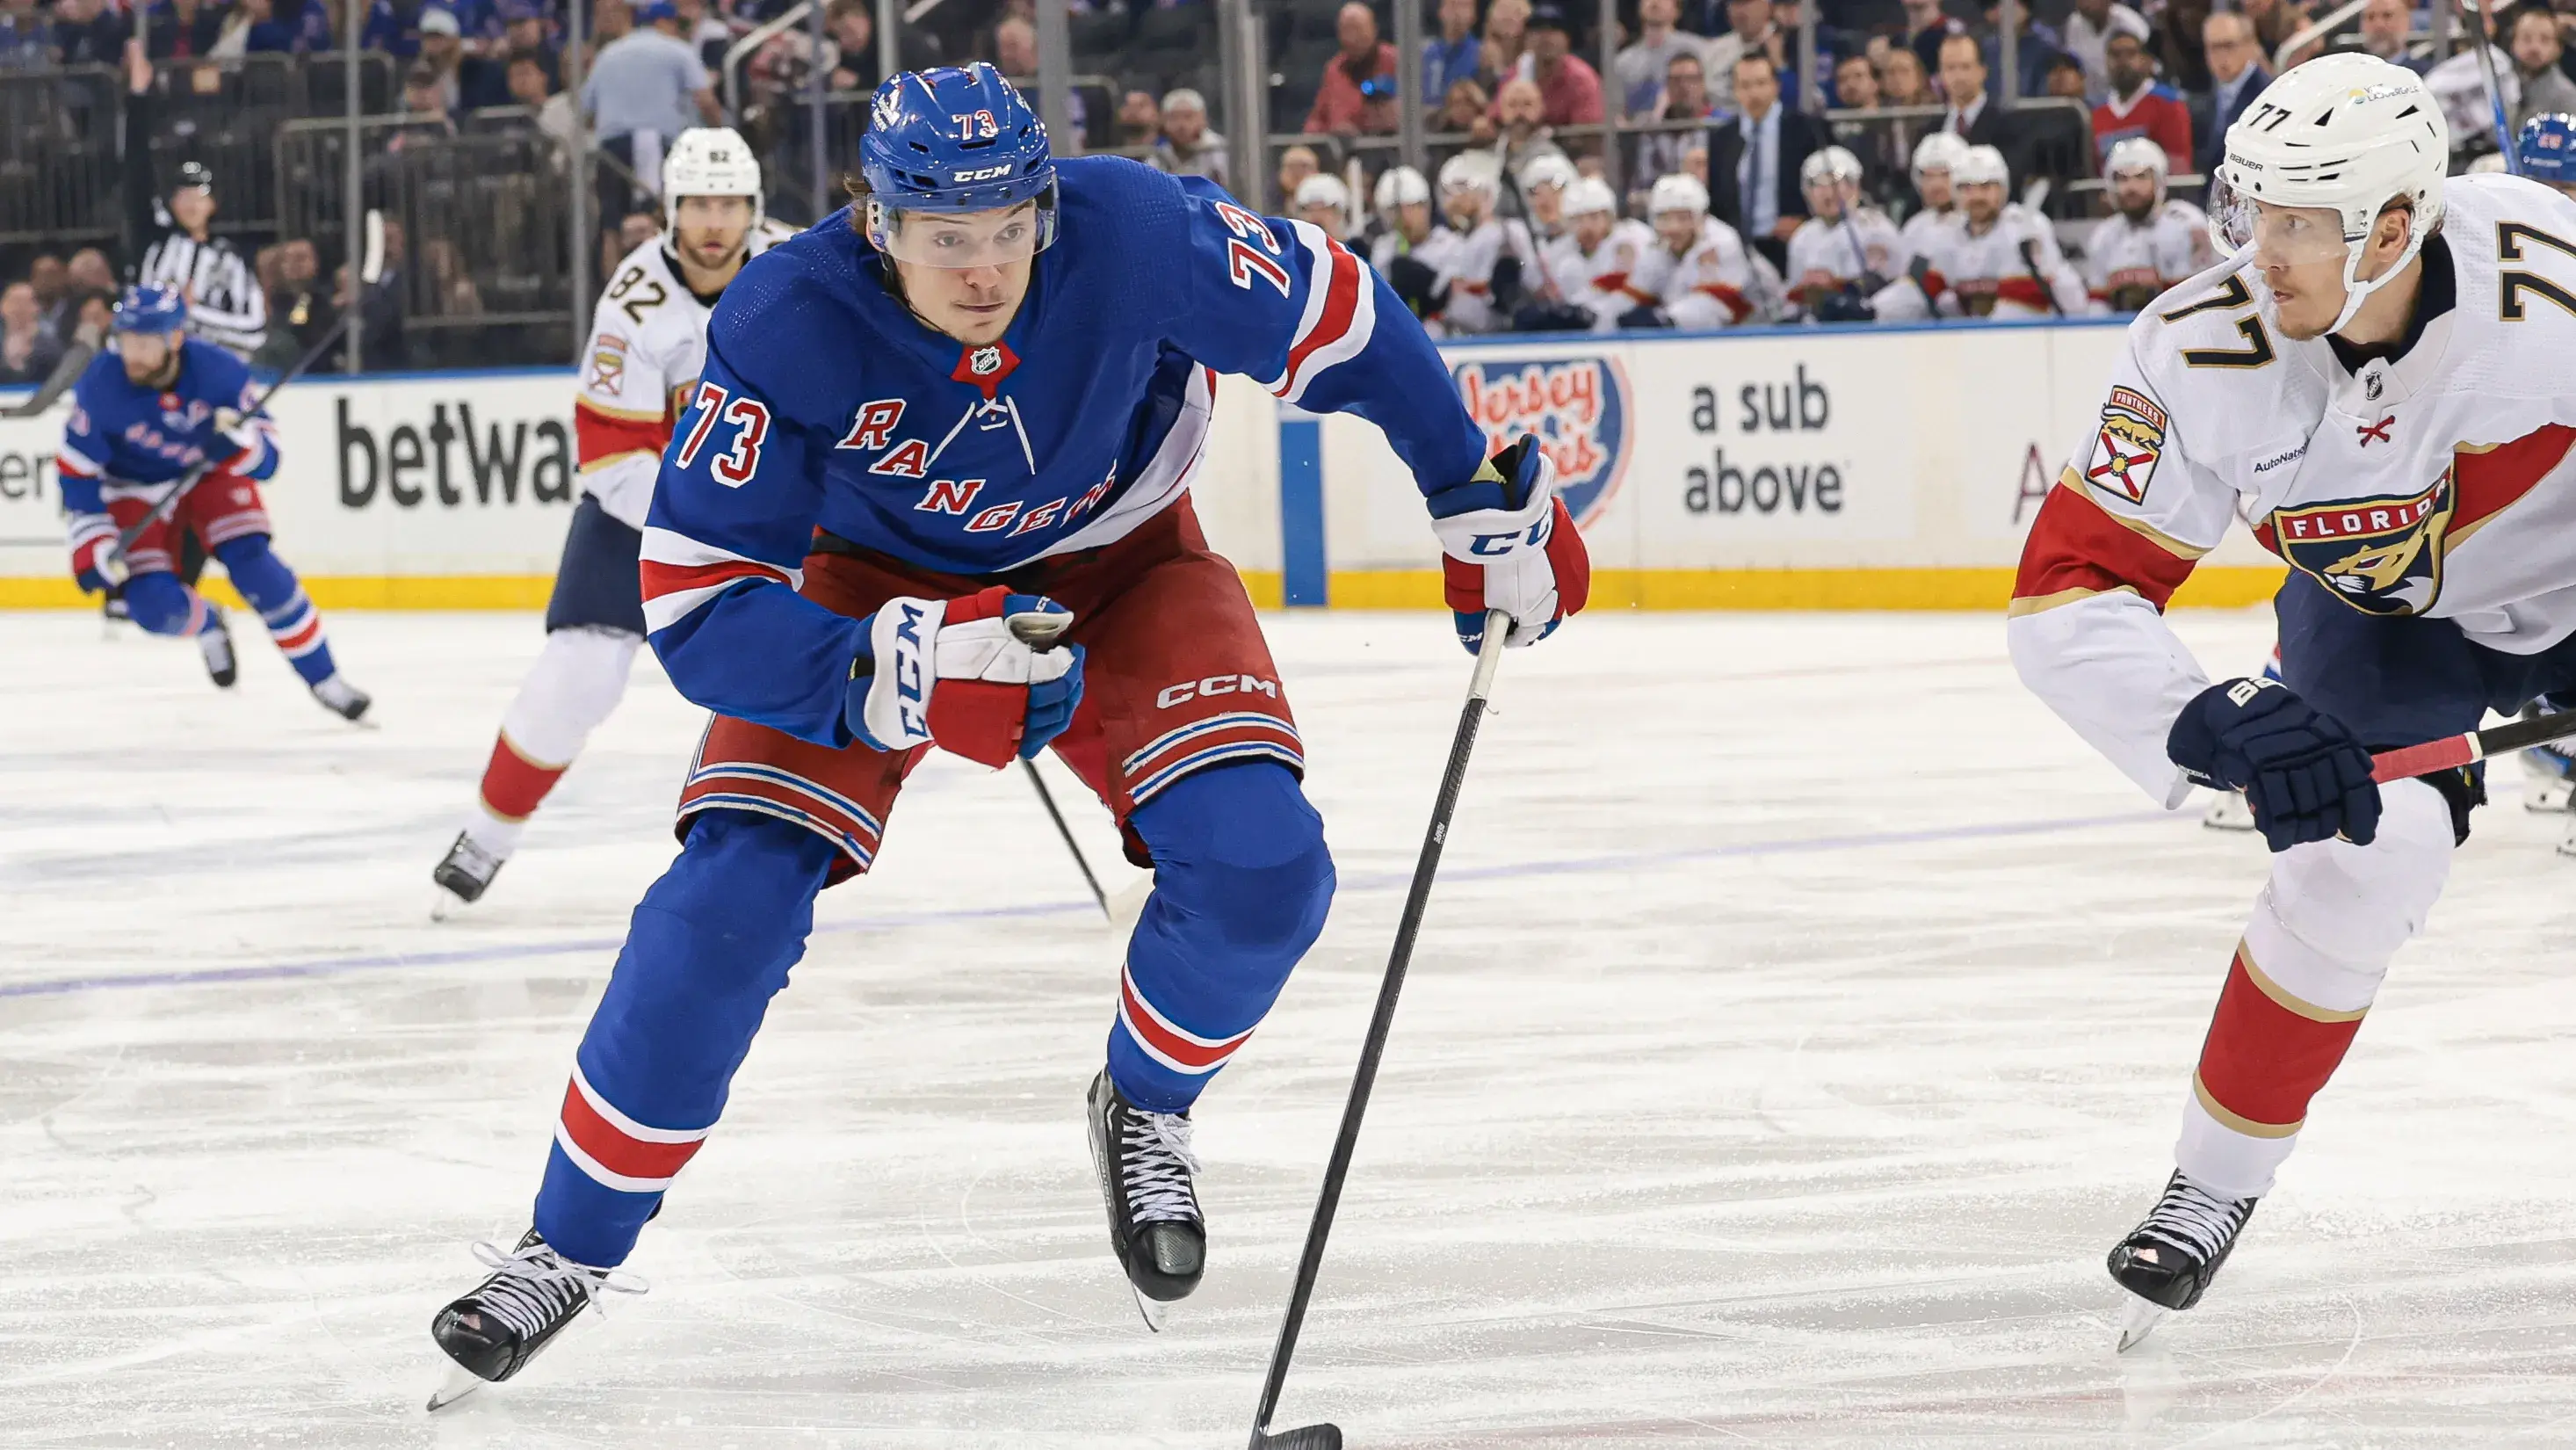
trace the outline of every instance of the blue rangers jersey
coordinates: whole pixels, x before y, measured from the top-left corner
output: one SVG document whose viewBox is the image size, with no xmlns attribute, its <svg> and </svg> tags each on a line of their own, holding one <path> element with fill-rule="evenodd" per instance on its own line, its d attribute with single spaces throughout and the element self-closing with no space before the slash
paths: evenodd
<svg viewBox="0 0 2576 1450">
<path fill-rule="evenodd" d="M 819 744 L 845 745 L 844 683 L 865 627 L 795 594 L 815 528 L 935 571 L 982 576 L 1119 540 L 1184 495 L 1207 441 L 1216 372 L 1242 373 L 1306 410 L 1353 412 L 1379 425 L 1427 493 L 1469 480 L 1485 450 L 1432 343 L 1375 272 L 1319 227 L 1246 212 L 1205 179 L 1169 176 L 1117 157 L 1058 161 L 1059 232 L 1037 257 L 1028 296 L 999 344 L 971 349 L 922 325 L 886 286 L 884 266 L 845 211 L 752 260 L 725 293 L 711 321 L 705 370 L 667 448 L 642 547 L 642 592 L 652 643 L 676 687 L 694 702 Z"/>
<path fill-rule="evenodd" d="M 183 340 L 177 380 L 165 391 L 132 384 L 117 353 L 108 350 L 95 357 L 74 386 L 74 404 L 56 460 L 63 504 L 70 517 L 70 546 L 76 551 L 93 537 L 113 537 L 118 530 L 108 516 L 107 503 L 124 498 L 158 499 L 169 485 L 203 464 L 228 462 L 242 449 L 217 426 L 218 411 L 241 413 L 249 421 L 238 430 L 253 436 L 257 445 L 231 471 L 251 480 L 271 478 L 279 457 L 266 412 L 248 413 L 260 396 L 245 364 L 220 346 L 190 338 Z"/>
</svg>

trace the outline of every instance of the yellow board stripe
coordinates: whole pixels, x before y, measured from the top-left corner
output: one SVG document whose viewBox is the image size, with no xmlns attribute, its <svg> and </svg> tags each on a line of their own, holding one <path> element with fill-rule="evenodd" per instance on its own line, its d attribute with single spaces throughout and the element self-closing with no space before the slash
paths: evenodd
<svg viewBox="0 0 2576 1450">
<path fill-rule="evenodd" d="M 2010 605 L 2014 571 L 2008 568 L 1852 569 L 1606 570 L 1594 575 L 1592 610 L 1944 610 L 2004 613 Z M 307 592 L 324 609 L 542 609 L 554 583 L 549 575 L 469 575 L 409 577 L 327 576 L 305 578 Z M 1354 609 L 1446 609 L 1438 571 L 1334 571 L 1328 585 L 1333 606 Z M 2239 608 L 2270 601 L 2284 576 L 2279 567 L 2219 567 L 2198 569 L 2175 596 L 2173 606 Z M 0 577 L 0 608 L 96 608 L 96 597 L 82 595 L 68 577 Z M 1242 577 L 1256 607 L 1281 608 L 1285 588 L 1279 570 L 1246 570 Z M 209 591 L 219 602 L 238 608 L 238 598 L 218 582 Z"/>
</svg>

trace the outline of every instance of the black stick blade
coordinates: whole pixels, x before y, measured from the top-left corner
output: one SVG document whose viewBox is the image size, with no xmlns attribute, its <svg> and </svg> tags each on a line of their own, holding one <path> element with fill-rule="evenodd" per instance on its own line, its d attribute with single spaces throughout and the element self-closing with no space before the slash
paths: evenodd
<svg viewBox="0 0 2576 1450">
<path fill-rule="evenodd" d="M 1276 1432 L 1255 1429 L 1250 1450 L 1343 1450 L 1342 1432 L 1333 1424 L 1323 1423 Z"/>
</svg>

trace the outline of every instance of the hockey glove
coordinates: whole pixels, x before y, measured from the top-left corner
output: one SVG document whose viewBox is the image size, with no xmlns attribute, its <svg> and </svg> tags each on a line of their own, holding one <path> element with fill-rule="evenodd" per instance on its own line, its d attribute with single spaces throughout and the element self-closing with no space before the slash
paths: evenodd
<svg viewBox="0 0 2576 1450">
<path fill-rule="evenodd" d="M 2271 851 L 2338 837 L 2363 846 L 2374 840 L 2382 806 L 2370 756 L 2341 721 L 2314 708 L 2286 687 L 2266 678 L 2225 680 L 2204 690 L 2185 706 L 2168 735 L 2168 756 L 2198 785 L 2242 792 Z"/>
<path fill-rule="evenodd" d="M 1513 319 L 1513 330 L 1522 332 L 1589 331 L 1595 326 L 1595 319 L 1588 309 L 1571 302 L 1531 302 L 1519 308 Z"/>
<path fill-rule="evenodd" d="M 1507 252 L 1496 260 L 1489 281 L 1489 291 L 1495 311 L 1501 315 L 1507 315 L 1518 306 L 1522 293 L 1522 263 L 1516 255 Z"/>
<path fill-rule="evenodd" d="M 880 751 L 895 752 L 929 744 L 997 769 L 1034 756 L 1068 727 L 1083 695 L 1084 648 L 1054 646 L 1054 636 L 1070 623 L 1070 612 L 1052 600 L 994 586 L 971 596 L 942 600 L 899 597 L 889 600 L 868 620 L 869 651 L 853 662 L 844 716 L 861 741 Z"/>
<path fill-rule="evenodd" d="M 1438 272 L 1429 265 L 1408 254 L 1390 259 L 1385 275 L 1390 288 L 1417 318 L 1436 317 L 1446 305 L 1447 289 L 1438 285 Z"/>
<path fill-rule="evenodd" d="M 1675 320 L 1665 308 L 1655 304 L 1642 304 L 1628 310 L 1619 317 L 1617 325 L 1622 329 L 1633 330 L 1656 329 L 1670 329 L 1676 326 Z"/>
<path fill-rule="evenodd" d="M 1869 300 L 1869 294 L 1850 284 L 1824 297 L 1815 309 L 1816 318 L 1822 322 L 1870 322 L 1876 320 L 1874 307 Z"/>
<path fill-rule="evenodd" d="M 1444 554 L 1444 591 L 1461 643 L 1472 653 L 1482 645 L 1486 611 L 1500 608 L 1512 616 L 1509 645 L 1523 648 L 1549 635 L 1564 618 L 1581 611 L 1588 599 L 1590 567 L 1586 546 L 1561 500 L 1554 496 L 1554 468 L 1534 435 L 1524 435 L 1486 461 L 1472 480 L 1431 494 L 1426 501 Z"/>
<path fill-rule="evenodd" d="M 127 580 L 129 573 L 124 560 L 115 556 L 114 550 L 119 531 L 108 516 L 100 514 L 75 515 L 73 523 L 71 558 L 73 575 L 78 586 L 84 593 L 113 592 Z"/>
</svg>

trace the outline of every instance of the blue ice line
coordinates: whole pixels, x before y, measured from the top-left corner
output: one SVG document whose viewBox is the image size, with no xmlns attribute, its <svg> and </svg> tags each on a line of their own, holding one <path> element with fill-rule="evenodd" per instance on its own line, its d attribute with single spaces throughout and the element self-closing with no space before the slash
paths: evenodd
<svg viewBox="0 0 2576 1450">
<path fill-rule="evenodd" d="M 2170 819 L 2169 812 L 2152 811 L 1743 843 L 1668 851 L 1564 858 L 1481 867 L 1450 867 L 1441 873 L 1447 881 L 1488 880 L 1657 868 L 1695 862 L 2041 835 Z M 431 952 L 400 952 L 276 964 L 34 981 L 0 985 L 0 999 L 110 990 L 315 977 L 382 968 L 434 966 L 617 951 L 623 938 L 480 947 Z M 1087 915 L 1098 907 L 1084 900 L 893 915 L 817 926 L 817 935 L 966 922 Z M 1410 882 L 1410 871 L 1344 877 L 1343 890 L 1372 892 L 1404 889 Z"/>
</svg>

